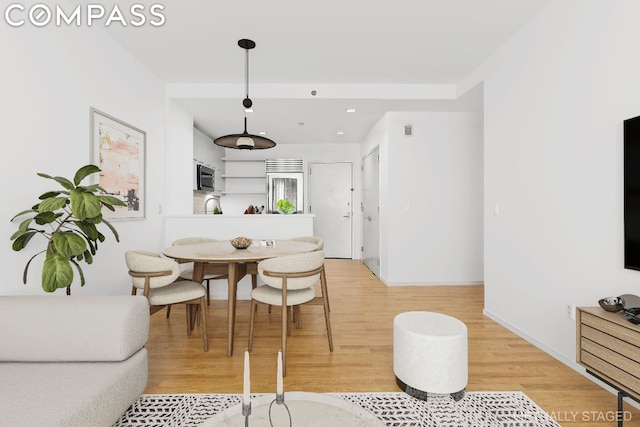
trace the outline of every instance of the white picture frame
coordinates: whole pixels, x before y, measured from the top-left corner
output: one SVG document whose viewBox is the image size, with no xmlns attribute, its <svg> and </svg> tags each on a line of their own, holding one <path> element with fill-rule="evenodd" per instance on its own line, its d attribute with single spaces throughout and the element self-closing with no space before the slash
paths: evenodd
<svg viewBox="0 0 640 427">
<path fill-rule="evenodd" d="M 146 179 L 145 173 L 146 141 L 146 132 L 92 107 L 90 107 L 90 115 L 92 163 L 101 169 L 98 184 L 105 190 L 104 194 L 120 198 L 127 206 L 114 206 L 115 212 L 103 207 L 102 212 L 104 220 L 122 220 L 145 219 Z"/>
</svg>

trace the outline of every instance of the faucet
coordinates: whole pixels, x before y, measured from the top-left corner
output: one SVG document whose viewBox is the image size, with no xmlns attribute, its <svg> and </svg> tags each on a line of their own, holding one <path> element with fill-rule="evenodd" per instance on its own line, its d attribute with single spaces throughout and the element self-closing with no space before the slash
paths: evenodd
<svg viewBox="0 0 640 427">
<path fill-rule="evenodd" d="M 206 200 L 204 204 L 204 214 L 206 214 L 208 213 L 207 208 L 208 202 L 213 200 L 215 202 L 215 198 L 210 198 Z M 215 206 L 214 208 L 215 211 Z M 215 203 L 213 204 L 215 205 Z"/>
</svg>

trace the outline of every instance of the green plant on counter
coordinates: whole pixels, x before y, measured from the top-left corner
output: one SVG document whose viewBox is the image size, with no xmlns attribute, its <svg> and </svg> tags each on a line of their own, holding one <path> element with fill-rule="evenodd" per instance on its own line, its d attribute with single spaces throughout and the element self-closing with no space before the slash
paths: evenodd
<svg viewBox="0 0 640 427">
<path fill-rule="evenodd" d="M 215 206 L 213 212 L 213 214 L 221 214 L 223 213 L 219 207 L 217 206 Z"/>
<path fill-rule="evenodd" d="M 296 205 L 291 202 L 285 199 L 281 199 L 276 202 L 276 207 L 278 211 L 284 214 L 289 214 L 295 211 L 296 209 Z"/>
<path fill-rule="evenodd" d="M 46 248 L 32 256 L 26 264 L 23 275 L 23 283 L 27 284 L 27 275 L 30 264 L 39 254 L 46 253 L 42 271 L 42 287 L 47 292 L 53 292 L 59 288 L 66 288 L 69 295 L 74 275 L 72 264 L 77 268 L 82 287 L 85 283 L 84 275 L 78 262 L 83 261 L 90 265 L 98 248 L 98 243 L 105 241 L 105 236 L 97 230 L 96 224 L 104 223 L 111 231 L 119 243 L 119 236 L 114 227 L 102 217 L 101 209 L 102 205 L 114 212 L 114 206 L 126 206 L 125 202 L 116 197 L 100 194 L 107 192 L 97 184 L 85 186 L 79 184 L 86 177 L 101 171 L 96 165 L 86 165 L 77 171 L 72 181 L 63 177 L 55 177 L 42 173 L 36 174 L 42 178 L 54 180 L 62 186 L 63 190 L 48 191 L 38 197 L 40 202 L 29 209 L 16 214 L 11 221 L 26 215 L 33 215 L 19 223 L 18 229 L 11 237 L 13 250 L 19 251 L 26 247 L 34 236 L 39 235 L 46 237 Z M 44 230 L 36 226 L 47 226 Z"/>
</svg>

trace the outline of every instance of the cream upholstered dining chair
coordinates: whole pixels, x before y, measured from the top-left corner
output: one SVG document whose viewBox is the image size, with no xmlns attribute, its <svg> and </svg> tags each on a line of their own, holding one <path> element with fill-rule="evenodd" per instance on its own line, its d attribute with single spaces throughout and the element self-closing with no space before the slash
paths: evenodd
<svg viewBox="0 0 640 427">
<path fill-rule="evenodd" d="M 290 332 L 290 325 L 288 321 L 289 307 L 317 301 L 314 290 L 314 286 L 320 279 L 324 261 L 324 251 L 320 250 L 306 253 L 277 257 L 264 260 L 258 263 L 258 272 L 265 284 L 253 289 L 251 293 L 250 331 L 248 349 L 252 350 L 256 307 L 258 302 L 277 306 L 281 306 L 282 328 L 281 332 L 283 364 L 283 375 L 286 375 L 286 360 L 287 336 Z M 326 289 L 323 289 L 323 296 L 318 298 L 323 302 L 326 326 L 330 351 L 333 351 L 333 346 Z M 322 282 L 325 288 L 327 283 Z"/>
<path fill-rule="evenodd" d="M 316 249 L 314 250 L 323 250 L 324 246 L 324 242 L 322 238 L 315 236 L 299 236 L 301 237 L 296 237 L 289 239 L 289 240 L 306 242 L 315 244 L 316 245 Z"/>
<path fill-rule="evenodd" d="M 203 243 L 212 242 L 218 242 L 219 240 L 211 238 L 195 237 L 188 237 L 175 240 L 172 244 L 172 246 L 186 245 L 191 244 Z M 203 282 L 206 282 L 206 295 L 207 305 L 211 304 L 210 303 L 210 280 L 219 280 L 223 279 L 225 280 L 229 277 L 225 274 L 205 274 L 203 277 Z M 193 275 L 194 269 L 192 267 L 181 270 L 180 277 L 187 280 L 193 280 Z M 170 312 L 168 309 L 167 316 Z"/>
<path fill-rule="evenodd" d="M 289 239 L 289 240 L 306 242 L 311 243 L 316 245 L 315 251 L 323 250 L 324 246 L 324 241 L 321 237 L 315 236 L 300 236 Z M 323 265 L 321 275 L 321 281 L 324 281 L 325 285 L 321 287 L 323 297 L 325 294 L 327 301 L 329 312 L 330 310 L 329 299 L 326 287 L 326 277 L 325 273 L 324 264 Z M 301 319 L 300 307 L 298 306 L 293 308 L 293 318 L 292 320 L 296 322 L 298 328 L 302 328 Z"/>
<path fill-rule="evenodd" d="M 205 296 L 206 290 L 202 284 L 188 280 L 178 280 L 180 272 L 180 266 L 175 260 L 164 258 L 159 254 L 155 252 L 140 250 L 130 250 L 125 253 L 125 259 L 132 281 L 132 295 L 136 295 L 138 290 L 142 290 L 144 296 L 148 299 L 150 307 L 150 315 L 168 306 L 181 303 L 186 305 L 187 316 L 187 334 L 190 335 L 195 325 L 197 314 L 201 316 L 203 342 L 204 352 L 208 351 L 208 345 Z"/>
</svg>

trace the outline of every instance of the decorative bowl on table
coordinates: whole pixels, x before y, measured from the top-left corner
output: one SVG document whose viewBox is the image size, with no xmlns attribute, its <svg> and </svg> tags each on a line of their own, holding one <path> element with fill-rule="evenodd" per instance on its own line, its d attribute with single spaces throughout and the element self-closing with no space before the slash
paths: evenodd
<svg viewBox="0 0 640 427">
<path fill-rule="evenodd" d="M 230 242 L 233 247 L 237 249 L 245 249 L 252 245 L 252 239 L 250 239 L 246 237 L 237 237 L 233 239 Z"/>
<path fill-rule="evenodd" d="M 611 312 L 617 312 L 623 310 L 625 307 L 625 300 L 620 297 L 605 297 L 598 301 L 600 306 L 605 310 Z"/>
</svg>

